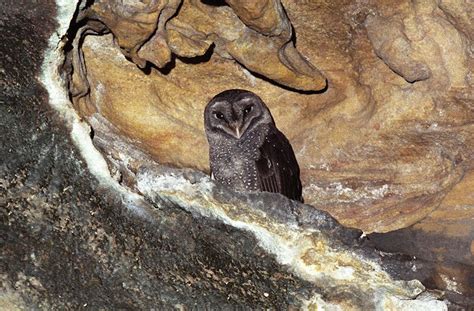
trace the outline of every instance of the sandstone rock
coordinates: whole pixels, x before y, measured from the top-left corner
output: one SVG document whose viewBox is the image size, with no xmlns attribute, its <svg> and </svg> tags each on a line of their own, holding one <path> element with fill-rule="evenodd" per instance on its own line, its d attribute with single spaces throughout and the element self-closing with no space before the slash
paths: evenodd
<svg viewBox="0 0 474 311">
<path fill-rule="evenodd" d="M 466 42 L 466 43 L 471 45 L 471 50 L 474 36 L 474 25 L 473 21 L 474 17 L 474 10 L 472 4 L 469 0 L 460 1 L 450 0 L 441 0 L 439 3 L 439 7 L 447 16 L 451 23 L 455 26 L 457 30 L 465 34 L 470 41 Z"/>
<path fill-rule="evenodd" d="M 473 127 L 472 90 L 469 84 L 471 58 L 465 34 L 459 31 L 444 17 L 436 13 L 440 10 L 434 2 L 392 2 L 319 4 L 289 1 L 283 2 L 287 15 L 283 14 L 277 2 L 242 2 L 240 6 L 212 6 L 196 1 L 184 1 L 178 13 L 166 23 L 167 38 L 170 49 L 179 56 L 196 57 L 208 51 L 207 58 L 184 59 L 178 57 L 164 72 L 153 69 L 146 75 L 121 56 L 110 35 L 85 37 L 82 49 L 87 65 L 86 85 L 90 84 L 90 96 L 74 98 L 75 104 L 85 116 L 98 111 L 158 162 L 208 171 L 206 143 L 202 125 L 202 112 L 206 103 L 215 94 L 228 88 L 245 88 L 257 93 L 269 104 L 278 125 L 291 140 L 301 167 L 306 202 L 330 212 L 343 223 L 370 232 L 383 232 L 406 227 L 424 218 L 438 206 L 442 199 L 472 166 Z M 279 87 L 267 80 L 284 81 L 264 71 L 282 67 L 295 69 L 287 78 L 293 81 L 297 72 L 311 74 L 310 63 L 318 64 L 328 76 L 331 87 L 323 94 L 299 93 Z M 310 61 L 305 60 L 287 40 L 293 31 L 288 28 L 290 19 L 295 30 L 298 50 Z M 267 77 L 255 76 L 233 60 L 239 61 L 249 68 L 261 65 L 268 69 L 256 70 Z M 280 52 L 255 47 L 268 46 L 267 40 L 272 40 Z M 276 28 L 282 30 L 270 37 L 261 34 Z M 421 82 L 407 83 L 404 79 L 412 81 L 426 79 Z M 381 61 L 376 55 L 381 53 L 385 55 Z"/>
<path fill-rule="evenodd" d="M 389 252 L 410 253 L 419 258 L 424 258 L 437 263 L 435 269 L 435 276 L 430 282 L 432 287 L 447 289 L 459 300 L 463 300 L 466 305 L 474 304 L 474 288 L 468 284 L 474 277 L 473 257 L 474 253 L 472 246 L 474 241 L 474 191 L 474 175 L 471 171 L 447 195 L 436 210 L 421 221 L 410 227 L 384 234 L 374 234 L 369 236 L 371 240 L 375 242 L 378 248 Z"/>
<path fill-rule="evenodd" d="M 118 44 L 126 56 L 131 58 L 139 67 L 145 67 L 147 60 L 158 66 L 162 67 L 170 61 L 171 53 L 167 46 L 165 38 L 165 24 L 176 12 L 181 1 L 177 0 L 169 1 L 149 0 L 140 2 L 98 1 L 94 1 L 91 7 L 85 10 L 81 18 L 87 18 L 90 16 L 102 22 L 113 33 Z"/>
<path fill-rule="evenodd" d="M 68 101 L 66 89 L 55 67 L 62 62 L 61 49 L 56 48 L 65 29 L 69 24 L 66 4 L 61 8 L 60 27 L 56 28 L 55 22 L 56 10 L 52 2 L 8 1 L 4 11 L 0 12 L 2 32 L 0 83 L 5 87 L 0 104 L 0 220 L 1 253 L 0 304 L 2 309 L 127 309 L 224 308 L 257 308 L 284 309 L 300 307 L 312 298 L 308 303 L 324 305 L 323 297 L 319 297 L 313 285 L 296 277 L 259 246 L 252 235 L 212 219 L 201 217 L 195 218 L 189 213 L 171 204 L 153 208 L 139 200 L 129 200 L 137 196 L 123 196 L 122 192 L 107 187 L 90 172 L 98 172 L 88 163 L 90 154 L 81 153 L 80 146 L 90 139 L 87 133 L 78 140 L 77 131 L 82 127 Z M 421 290 L 420 283 L 414 282 L 405 292 Z M 443 302 L 432 299 L 431 304 L 442 306 Z M 74 122 L 74 132 L 72 136 L 69 127 Z M 403 292 L 405 282 L 398 282 Z M 43 87 L 48 87 L 49 95 Z M 58 106 L 63 99 L 63 107 Z M 420 303 L 415 298 L 412 303 Z"/>
<path fill-rule="evenodd" d="M 7 245 L 1 252 L 7 263 L 2 276 L 2 300 L 7 306 L 33 308 L 153 308 L 219 305 L 223 307 L 274 308 L 357 307 L 361 309 L 446 309 L 438 291 L 425 291 L 425 287 L 444 290 L 449 302 L 464 306 L 472 304 L 473 247 L 472 198 L 473 155 L 472 24 L 467 2 L 437 1 L 340 1 L 336 2 L 274 1 L 229 1 L 227 5 L 205 1 L 80 1 L 67 36 L 50 43 L 55 65 L 66 59 L 58 74 L 45 70 L 68 88 L 50 91 L 50 100 L 59 115 L 38 103 L 47 101 L 35 79 L 49 30 L 42 28 L 44 17 L 50 22 L 55 10 L 27 12 L 9 5 L 7 40 L 1 51 L 5 52 L 7 97 L 15 106 L 1 106 L 0 124 L 5 124 L 1 147 L 0 203 L 4 203 L 2 233 Z M 243 87 L 260 94 L 271 108 L 277 122 L 293 143 L 302 169 L 306 206 L 269 193 L 239 194 L 211 182 L 203 172 L 207 171 L 207 149 L 202 126 L 202 110 L 209 99 L 223 89 Z M 67 101 L 67 90 L 79 115 L 91 126 L 90 136 L 107 161 L 108 168 L 91 144 L 86 124 L 79 120 Z M 325 86 L 325 80 L 311 64 L 317 64 L 330 82 L 324 93 L 312 92 Z M 61 95 L 66 102 L 61 108 L 53 103 Z M 59 123 L 65 121 L 66 130 L 72 128 L 72 141 Z M 359 229 L 344 228 L 323 209 L 345 224 Z M 363 238 L 363 232 L 387 232 Z M 387 23 L 397 28 L 385 34 Z M 374 246 L 399 255 L 375 251 Z M 404 49 L 409 52 L 405 59 L 398 54 Z M 20 40 L 18 34 L 35 40 Z"/>
<path fill-rule="evenodd" d="M 209 42 L 214 42 L 222 53 L 235 59 L 249 69 L 289 87 L 307 91 L 320 90 L 326 87 L 326 80 L 294 47 L 291 24 L 287 17 L 279 0 L 250 2 L 229 2 L 237 15 L 228 7 L 214 7 L 195 0 L 182 1 L 178 0 L 168 1 L 150 0 L 145 2 L 125 3 L 118 1 L 96 1 L 90 6 L 84 5 L 77 17 L 77 22 L 84 21 L 101 22 L 112 32 L 117 43 L 125 56 L 129 58 L 142 69 L 147 65 L 147 61 L 158 67 L 162 68 L 171 61 L 171 50 L 180 56 L 198 56 L 204 54 L 204 47 L 209 46 Z M 248 46 L 249 41 L 259 45 L 259 50 Z M 85 33 L 80 31 L 75 40 L 81 41 Z M 168 19 L 174 17 L 168 26 Z M 169 28 L 171 35 L 166 34 Z M 179 15 L 175 16 L 179 7 Z M 256 56 L 261 61 L 256 61 Z"/>
<path fill-rule="evenodd" d="M 422 61 L 416 61 L 416 53 L 408 39 L 402 31 L 403 25 L 394 21 L 389 21 L 384 17 L 375 18 L 369 16 L 366 22 L 369 38 L 377 55 L 395 72 L 400 75 L 409 82 L 413 82 L 423 80 L 430 78 L 431 72 L 428 66 Z"/>
<path fill-rule="evenodd" d="M 292 142 L 301 167 L 305 201 L 315 207 L 329 212 L 345 225 L 361 229 L 365 232 L 384 232 L 424 226 L 423 220 L 432 219 L 432 228 L 443 221 L 441 202 L 473 169 L 474 128 L 473 91 L 472 24 L 467 3 L 444 1 L 388 1 L 342 1 L 335 3 L 321 2 L 282 1 L 284 12 L 278 1 L 240 2 L 229 1 L 229 5 L 212 5 L 198 1 L 184 1 L 177 14 L 166 22 L 167 45 L 176 56 L 162 71 L 150 68 L 145 74 L 124 58 L 114 42 L 114 35 L 86 37 L 81 48 L 87 69 L 83 78 L 90 87 L 89 96 L 73 98 L 73 102 L 94 127 L 110 122 L 118 135 L 124 135 L 140 149 L 162 164 L 208 171 L 207 148 L 202 123 L 202 112 L 210 97 L 225 89 L 244 88 L 259 94 L 270 107 L 277 123 Z M 469 273 L 473 255 L 466 252 L 465 245 L 472 245 L 472 231 L 464 230 L 461 238 L 447 229 L 443 234 L 430 231 L 419 240 L 462 241 L 462 250 L 445 249 L 464 258 L 459 264 L 468 266 L 451 266 L 452 258 L 429 256 L 438 244 L 419 244 L 415 238 L 411 243 L 423 250 L 421 257 L 438 263 L 453 275 Z M 307 77 L 316 75 L 311 63 L 317 65 L 329 80 L 329 88 L 322 93 L 295 92 L 294 88 L 307 90 Z M 119 165 L 131 186 L 136 178 L 123 165 Z M 405 248 L 398 245 L 390 250 L 416 254 L 415 248 Z M 100 144 L 105 153 L 113 148 L 107 142 Z M 446 281 L 436 281 L 434 287 L 446 288 Z M 392 245 L 387 240 L 397 241 L 397 235 L 390 236 L 382 244 Z M 459 219 L 470 218 L 461 208 Z M 146 162 L 134 161 L 135 168 Z M 409 233 L 402 239 L 410 241 Z M 469 286 L 463 293 L 470 293 Z"/>
<path fill-rule="evenodd" d="M 415 281 L 405 282 L 390 280 L 392 276 L 410 280 L 415 276 L 424 276 L 426 272 L 422 267 L 415 269 L 416 273 L 412 273 L 412 268 L 420 264 L 416 261 L 409 261 L 384 258 L 359 241 L 361 231 L 342 227 L 328 214 L 278 195 L 266 193 L 243 194 L 233 193 L 222 186 L 213 184 L 207 175 L 188 169 L 172 169 L 154 164 L 149 156 L 136 150 L 126 141 L 114 134 L 116 130 L 111 124 L 95 114 L 91 122 L 96 130 L 94 137 L 95 142 L 107 155 L 110 162 L 115 164 L 126 163 L 120 170 L 128 173 L 125 184 L 140 193 L 161 210 L 170 206 L 179 206 L 194 215 L 198 219 L 203 217 L 217 220 L 234 227 L 253 233 L 257 238 L 261 247 L 275 256 L 279 262 L 290 267 L 295 274 L 313 284 L 326 284 L 318 287 L 317 294 L 307 301 L 307 307 L 326 306 L 332 305 L 344 308 L 358 307 L 372 309 L 382 306 L 386 309 L 409 309 L 418 305 L 426 307 L 437 308 L 442 307 L 433 297 L 427 300 L 427 305 L 413 297 L 419 295 L 420 288 Z M 333 291 L 334 288 L 344 288 L 344 297 Z M 126 159 L 129 150 L 134 150 L 132 157 Z"/>
</svg>

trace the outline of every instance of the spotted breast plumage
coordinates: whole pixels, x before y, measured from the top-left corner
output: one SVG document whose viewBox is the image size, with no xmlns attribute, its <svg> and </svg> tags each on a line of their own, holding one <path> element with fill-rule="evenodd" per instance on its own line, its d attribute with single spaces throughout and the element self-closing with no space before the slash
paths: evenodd
<svg viewBox="0 0 474 311">
<path fill-rule="evenodd" d="M 206 133 L 209 144 L 209 152 L 211 175 L 215 180 L 239 191 L 263 191 L 280 193 L 291 199 L 303 201 L 299 167 L 293 150 L 288 140 L 277 128 L 268 107 L 257 95 L 249 91 L 234 89 L 225 91 L 215 96 L 205 108 L 204 119 Z"/>
</svg>

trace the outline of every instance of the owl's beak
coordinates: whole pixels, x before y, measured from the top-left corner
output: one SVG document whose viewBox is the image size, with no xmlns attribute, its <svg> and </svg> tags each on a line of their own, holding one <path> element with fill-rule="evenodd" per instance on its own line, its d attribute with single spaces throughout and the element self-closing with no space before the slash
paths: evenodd
<svg viewBox="0 0 474 311">
<path fill-rule="evenodd" d="M 240 124 L 237 122 L 233 123 L 231 123 L 230 126 L 232 128 L 234 136 L 238 139 L 240 139 L 241 135 L 242 135 L 241 130 Z"/>
<path fill-rule="evenodd" d="M 237 139 L 238 137 L 239 139 L 241 135 L 238 125 L 236 128 L 235 126 L 235 131 Z"/>
</svg>

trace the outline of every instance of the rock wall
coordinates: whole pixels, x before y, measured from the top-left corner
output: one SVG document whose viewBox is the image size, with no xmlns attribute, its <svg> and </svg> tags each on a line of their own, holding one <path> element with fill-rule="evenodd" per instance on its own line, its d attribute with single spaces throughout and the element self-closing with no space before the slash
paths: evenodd
<svg viewBox="0 0 474 311">
<path fill-rule="evenodd" d="M 108 127 L 102 131 L 125 136 L 138 148 L 162 164 L 208 171 L 207 146 L 203 130 L 202 111 L 209 99 L 220 91 L 231 88 L 248 89 L 260 95 L 270 107 L 278 125 L 291 140 L 301 167 L 305 201 L 315 207 L 329 212 L 343 224 L 369 232 L 399 232 L 412 242 L 392 247 L 386 241 L 378 247 L 413 254 L 423 253 L 424 257 L 456 267 L 448 278 L 461 274 L 472 275 L 474 229 L 474 200 L 469 180 L 472 174 L 474 145 L 472 6 L 467 2 L 425 0 L 421 1 L 253 1 L 181 1 L 167 2 L 153 1 L 138 5 L 123 5 L 118 2 L 96 2 L 81 9 L 76 21 L 83 26 L 70 32 L 74 48 L 66 67 L 76 69 L 70 77 L 74 105 L 83 116 L 98 128 L 100 122 Z M 113 154 L 110 161 L 121 164 L 126 157 L 129 168 L 118 169 L 132 185 L 134 177 L 127 170 L 136 171 L 143 163 L 120 152 L 102 139 L 101 150 Z M 438 276 L 434 282 L 444 289 L 450 283 Z M 100 35 L 85 36 L 89 32 Z M 420 238 L 411 238 L 417 232 Z"/>
<path fill-rule="evenodd" d="M 40 81 L 49 65 L 44 56 L 53 55 L 60 38 L 55 35 L 57 10 L 54 2 L 38 3 L 10 1 L 2 9 L 0 21 L 2 28 L 1 64 L 0 79 L 4 87 L 0 104 L 0 127 L 2 131 L 0 149 L 0 216 L 1 222 L 0 307 L 6 310 L 31 309 L 133 309 L 231 308 L 237 306 L 247 309 L 263 308 L 282 309 L 300 306 L 319 294 L 314 285 L 295 276 L 259 246 L 253 235 L 211 219 L 194 217 L 183 209 L 170 203 L 157 209 L 147 205 L 139 200 L 132 200 L 104 184 L 93 175 L 71 132 L 67 109 L 57 107 L 57 98 L 61 94 L 48 93 Z M 50 36 L 54 39 L 51 50 L 47 47 Z M 52 79 L 59 79 L 53 72 L 48 72 Z M 52 59 L 53 63 L 59 63 L 62 59 Z"/>
<path fill-rule="evenodd" d="M 10 4 L 2 17 L 4 61 L 5 100 L 2 104 L 2 151 L 0 202 L 6 206 L 2 211 L 2 256 L 7 259 L 2 267 L 2 304 L 14 308 L 159 308 L 205 307 L 292 308 L 331 307 L 399 310 L 461 308 L 473 305 L 474 199 L 472 191 L 474 98 L 472 76 L 472 5 L 467 1 L 226 1 L 162 1 L 124 2 L 119 1 L 79 1 L 66 35 L 53 43 L 57 64 L 65 56 L 56 78 L 87 125 L 82 123 L 68 105 L 47 107 L 45 93 L 36 80 L 48 37 L 53 31 L 54 2 L 26 8 L 27 3 Z M 301 205 L 271 194 L 237 194 L 211 182 L 199 171 L 208 172 L 207 149 L 202 123 L 203 108 L 213 95 L 227 88 L 246 88 L 262 96 L 293 145 L 302 170 L 305 201 L 311 205 Z M 108 161 L 108 170 L 80 146 L 88 126 L 95 145 Z M 362 231 L 347 229 L 321 210 L 326 210 L 344 225 L 375 233 L 360 239 Z M 49 88 L 50 104 L 56 95 Z M 72 4 L 60 3 L 59 11 Z M 426 291 L 425 287 L 446 292 Z"/>
<path fill-rule="evenodd" d="M 384 232 L 403 228 L 419 221 L 436 209 L 445 196 L 473 166 L 473 109 L 471 40 L 472 26 L 466 15 L 472 14 L 466 2 L 441 2 L 433 1 L 341 1 L 334 3 L 319 1 L 265 1 L 217 3 L 210 1 L 152 1 L 147 4 L 133 5 L 97 1 L 80 12 L 77 22 L 86 23 L 75 34 L 71 91 L 76 108 L 87 118 L 98 112 L 160 163 L 208 171 L 207 146 L 203 129 L 203 108 L 211 97 L 224 89 L 241 88 L 252 90 L 261 96 L 273 112 L 278 126 L 287 134 L 294 147 L 301 167 L 306 202 L 329 212 L 344 224 L 370 232 Z M 110 34 L 102 36 L 84 36 L 89 32 Z"/>
</svg>

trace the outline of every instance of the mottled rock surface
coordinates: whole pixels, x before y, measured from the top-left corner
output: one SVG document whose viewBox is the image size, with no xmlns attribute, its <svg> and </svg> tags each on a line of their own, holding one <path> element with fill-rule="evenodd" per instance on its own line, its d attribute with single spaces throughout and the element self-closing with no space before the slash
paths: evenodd
<svg viewBox="0 0 474 311">
<path fill-rule="evenodd" d="M 166 1 L 120 2 L 82 1 L 65 41 L 67 58 L 63 70 L 75 108 L 92 126 L 91 137 L 109 161 L 109 168 L 119 184 L 146 196 L 149 202 L 128 200 L 91 176 L 59 115 L 46 105 L 47 95 L 37 80 L 47 39 L 54 30 L 54 3 L 9 2 L 2 5 L 1 94 L 0 110 L 1 139 L 0 188 L 2 256 L 0 304 L 9 308 L 205 308 L 210 306 L 279 309 L 320 306 L 422 310 L 445 307 L 437 292 L 426 292 L 418 281 L 403 282 L 417 278 L 428 288 L 443 289 L 452 309 L 473 305 L 473 174 L 472 11 L 468 1 L 307 1 L 201 1 Z M 261 95 L 271 108 L 277 122 L 292 141 L 302 168 L 307 207 L 270 194 L 240 195 L 212 184 L 203 174 L 192 170 L 173 170 L 156 163 L 207 171 L 207 149 L 202 128 L 202 110 L 209 98 L 222 89 L 244 87 Z M 367 231 L 390 232 L 359 240 L 361 231 L 344 228 L 317 207 L 328 211 L 344 224 Z M 324 87 L 327 76 L 330 85 L 324 93 L 314 93 Z M 373 246 L 399 255 L 375 252 Z M 390 28 L 391 41 L 380 34 Z"/>
<path fill-rule="evenodd" d="M 214 306 L 228 307 L 285 309 L 291 306 L 297 307 L 315 291 L 312 285 L 296 277 L 277 263 L 273 257 L 259 247 L 252 235 L 213 220 L 193 217 L 187 212 L 174 206 L 163 206 L 160 210 L 150 209 L 147 217 L 141 216 L 124 204 L 119 196 L 99 185 L 95 177 L 90 174 L 78 150 L 73 146 L 68 129 L 62 125 L 62 119 L 48 104 L 48 95 L 37 79 L 48 37 L 54 30 L 55 3 L 51 1 L 32 5 L 31 1 L 8 1 L 3 3 L 0 17 L 1 35 L 0 81 L 2 85 L 0 108 L 0 240 L 1 247 L 0 278 L 0 309 L 8 310 L 27 309 L 169 309 L 186 307 L 202 309 Z"/>
<path fill-rule="evenodd" d="M 203 129 L 202 112 L 209 99 L 223 89 L 244 88 L 259 94 L 270 107 L 278 125 L 292 142 L 301 168 L 305 202 L 329 212 L 345 225 L 369 232 L 401 232 L 415 247 L 390 247 L 394 251 L 418 254 L 419 247 L 427 260 L 458 262 L 466 275 L 471 275 L 474 256 L 472 249 L 474 220 L 469 214 L 474 208 L 470 183 L 463 180 L 472 174 L 474 161 L 474 109 L 472 41 L 472 5 L 467 1 L 302 1 L 220 2 L 187 0 L 177 7 L 173 1 L 167 4 L 174 13 L 156 19 L 151 12 L 166 9 L 157 2 L 145 9 L 135 6 L 124 8 L 118 2 L 112 5 L 122 10 L 109 10 L 99 1 L 83 9 L 77 20 L 102 36 L 87 36 L 80 42 L 82 28 L 71 34 L 79 55 L 70 58 L 72 66 L 82 60 L 81 75 L 72 75 L 72 90 L 82 89 L 73 99 L 75 107 L 91 124 L 98 121 L 112 124 L 117 134 L 125 136 L 140 149 L 162 164 L 208 171 L 207 146 Z M 124 11 L 147 18 L 147 27 L 138 30 L 108 21 L 120 18 Z M 305 92 L 309 76 L 315 81 L 320 70 L 328 80 L 330 86 L 323 92 Z M 87 20 L 93 15 L 103 22 L 100 27 Z M 469 286 L 465 293 L 472 291 L 471 276 L 461 281 Z M 427 255 L 434 252 L 453 253 L 453 257 Z M 429 228 L 444 228 L 446 219 L 456 231 Z M 155 53 L 149 53 L 151 46 L 165 46 Z M 114 148 L 106 144 L 101 146 L 106 154 Z M 413 236 L 410 230 L 423 231 L 419 238 Z M 133 166 L 140 167 L 140 161 L 132 160 Z M 436 281 L 444 289 L 447 282 Z"/>
<path fill-rule="evenodd" d="M 72 76 L 73 85 L 86 85 L 85 96 L 74 97 L 74 103 L 85 117 L 98 112 L 161 163 L 208 171 L 207 146 L 203 130 L 202 111 L 208 100 L 223 89 L 244 88 L 259 94 L 270 107 L 278 125 L 292 142 L 302 169 L 305 201 L 328 211 L 344 224 L 370 232 L 386 232 L 415 224 L 436 209 L 444 197 L 473 167 L 473 131 L 472 47 L 468 3 L 426 1 L 359 1 L 317 2 L 283 1 L 283 12 L 278 1 L 242 2 L 240 7 L 231 1 L 228 5 L 202 1 L 184 1 L 172 17 L 165 15 L 148 28 L 140 28 L 140 32 L 116 22 L 109 26 L 111 18 L 122 20 L 113 10 L 103 7 L 100 1 L 84 10 L 82 22 L 95 13 L 114 34 L 85 37 L 82 49 L 85 70 L 83 77 Z M 329 90 L 318 95 L 284 89 L 311 75 L 312 63 L 322 70 L 329 81 Z M 147 36 L 155 27 L 162 43 L 169 48 L 171 54 L 153 66 L 146 66 L 137 46 L 148 46 Z M 283 81 L 274 76 L 281 63 L 292 71 Z M 132 7 L 117 11 L 141 10 L 151 22 L 150 8 Z M 297 50 L 287 41 L 294 35 Z M 250 62 L 263 67 L 256 70 Z M 140 71 L 133 62 L 146 69 Z M 299 64 L 301 54 L 306 61 Z M 468 10 L 461 15 L 462 6 Z"/>
<path fill-rule="evenodd" d="M 3 133 L 0 153 L 2 157 L 0 185 L 1 220 L 0 235 L 2 240 L 1 285 L 0 305 L 7 309 L 117 309 L 226 308 L 237 307 L 247 309 L 265 308 L 284 309 L 306 305 L 325 305 L 322 294 L 337 301 L 347 295 L 360 306 L 374 307 L 377 298 L 385 296 L 368 291 L 365 297 L 356 290 L 344 289 L 342 294 L 337 291 L 331 292 L 296 276 L 259 245 L 253 234 L 233 227 L 217 219 L 190 213 L 170 200 L 161 203 L 158 210 L 146 205 L 134 206 L 99 183 L 88 171 L 77 149 L 73 147 L 67 128 L 59 123 L 61 119 L 47 104 L 47 95 L 37 79 L 42 53 L 53 24 L 51 20 L 45 21 L 38 17 L 54 16 L 54 6 L 40 5 L 28 15 L 28 23 L 22 18 L 23 12 L 16 11 L 12 4 L 5 33 L 3 52 L 12 55 L 1 64 L 6 69 L 0 78 L 7 88 L 2 98 L 0 121 Z M 328 215 L 307 207 L 306 212 L 300 211 L 298 223 L 334 236 L 333 242 L 344 252 L 349 245 L 357 246 L 356 240 L 360 232 L 343 228 Z M 415 299 L 423 288 L 419 282 L 403 282 L 394 280 L 381 269 L 377 273 L 385 278 L 387 291 L 413 300 L 401 301 L 395 297 L 386 303 L 417 305 L 426 303 Z M 291 202 L 281 197 L 269 215 L 290 225 L 296 223 L 295 215 L 288 211 L 280 210 L 279 206 L 292 207 Z M 235 195 L 221 188 L 219 196 L 225 199 Z M 432 307 L 442 307 L 445 303 L 432 299 Z M 275 200 L 267 195 L 265 207 Z M 375 263 L 377 255 L 368 249 Z M 247 200 L 258 202 L 258 196 Z M 17 38 L 18 33 L 28 39 Z M 361 256 L 368 256 L 360 249 Z"/>
</svg>

